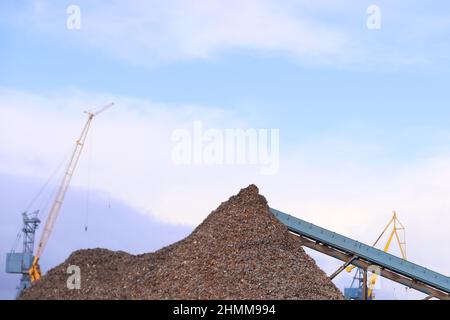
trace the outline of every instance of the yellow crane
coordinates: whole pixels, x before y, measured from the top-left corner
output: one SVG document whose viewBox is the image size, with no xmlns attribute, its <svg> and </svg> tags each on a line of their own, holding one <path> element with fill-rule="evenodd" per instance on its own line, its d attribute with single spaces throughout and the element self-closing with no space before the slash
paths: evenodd
<svg viewBox="0 0 450 320">
<path fill-rule="evenodd" d="M 386 233 L 390 227 L 392 227 L 387 241 L 384 247 L 383 251 L 387 253 L 391 245 L 393 239 L 395 238 L 399 247 L 401 255 L 404 260 L 407 260 L 406 251 L 405 228 L 402 223 L 398 219 L 395 210 L 392 217 L 380 235 L 376 240 L 373 245 L 374 248 Z M 368 297 L 372 297 L 375 285 L 378 278 L 378 274 L 373 273 L 370 278 L 368 282 L 368 289 L 367 293 Z M 356 266 L 348 266 L 346 269 L 347 272 L 351 272 Z"/>
<path fill-rule="evenodd" d="M 76 142 L 76 145 L 71 157 L 60 185 L 47 218 L 42 235 L 41 236 L 31 267 L 28 272 L 30 277 L 31 282 L 38 281 L 41 277 L 41 272 L 39 264 L 39 260 L 45 248 L 53 229 L 55 223 L 60 211 L 67 191 L 84 147 L 87 136 L 93 120 L 96 116 L 110 108 L 115 104 L 111 103 L 94 111 L 86 111 L 88 118 L 86 123 L 79 138 Z"/>
</svg>

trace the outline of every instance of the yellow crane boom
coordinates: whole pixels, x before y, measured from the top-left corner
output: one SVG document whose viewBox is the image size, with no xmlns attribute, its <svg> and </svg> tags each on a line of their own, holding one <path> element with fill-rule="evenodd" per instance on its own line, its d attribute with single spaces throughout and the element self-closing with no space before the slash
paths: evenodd
<svg viewBox="0 0 450 320">
<path fill-rule="evenodd" d="M 407 261 L 406 250 L 406 242 L 403 236 L 403 241 L 399 234 L 400 231 L 405 232 L 405 228 L 402 223 L 398 219 L 395 210 L 392 217 L 380 235 L 374 243 L 373 246 L 374 248 L 392 224 L 392 230 L 386 243 L 383 249 L 384 252 L 388 252 L 394 237 L 395 236 L 398 245 L 403 259 Z M 371 276 L 368 282 L 368 297 L 372 296 L 373 290 L 375 286 L 378 276 L 375 272 Z M 356 266 L 348 266 L 346 269 L 347 272 L 351 272 Z"/>
<path fill-rule="evenodd" d="M 29 271 L 29 274 L 32 282 L 41 279 L 41 273 L 39 265 L 39 260 L 45 248 L 54 227 L 54 225 L 61 209 L 64 199 L 72 178 L 78 163 L 85 144 L 86 139 L 94 117 L 112 107 L 115 103 L 111 103 L 95 111 L 87 112 L 88 118 L 80 136 L 76 142 L 75 148 L 73 152 L 61 183 L 57 192 L 51 208 L 48 215 L 34 258 L 32 265 Z"/>
</svg>

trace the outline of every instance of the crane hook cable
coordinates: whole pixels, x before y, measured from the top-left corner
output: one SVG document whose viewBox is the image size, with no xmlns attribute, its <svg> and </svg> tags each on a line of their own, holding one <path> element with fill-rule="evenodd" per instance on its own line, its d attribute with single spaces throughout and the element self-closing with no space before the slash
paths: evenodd
<svg viewBox="0 0 450 320">
<path fill-rule="evenodd" d="M 51 173 L 51 174 L 45 183 L 40 189 L 39 191 L 31 201 L 26 208 L 27 209 L 23 211 L 26 212 L 28 212 L 37 200 L 43 193 L 50 183 L 61 169 L 63 165 L 68 157 L 68 152 L 61 162 L 57 167 L 55 171 Z"/>
</svg>

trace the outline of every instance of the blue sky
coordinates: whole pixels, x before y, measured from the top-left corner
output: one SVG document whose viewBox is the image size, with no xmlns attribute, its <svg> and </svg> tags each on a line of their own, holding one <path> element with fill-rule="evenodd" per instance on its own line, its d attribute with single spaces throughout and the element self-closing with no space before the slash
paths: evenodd
<svg viewBox="0 0 450 320">
<path fill-rule="evenodd" d="M 93 172 L 89 185 L 97 196 L 104 193 L 126 205 L 131 216 L 142 214 L 170 226 L 192 228 L 222 201 L 242 187 L 255 182 L 273 205 L 329 228 L 371 243 L 388 218 L 391 210 L 396 209 L 411 231 L 411 254 L 416 261 L 447 274 L 450 270 L 450 252 L 445 252 L 445 259 L 430 259 L 430 252 L 442 255 L 437 249 L 430 249 L 433 243 L 450 240 L 448 232 L 450 152 L 450 90 L 450 4 L 446 1 L 313 1 L 295 0 L 211 1 L 177 1 L 95 1 L 12 1 L 0 3 L 0 172 L 17 181 L 44 180 L 62 158 L 82 125 L 84 108 L 101 105 L 113 100 L 117 103 L 116 109 L 100 119 L 94 128 L 94 164 L 81 160 L 79 177 L 74 180 L 74 191 L 87 187 L 86 171 L 91 167 Z M 174 167 L 170 162 L 171 132 L 178 127 L 190 128 L 193 120 L 201 120 L 207 126 L 215 128 L 276 128 L 280 130 L 280 171 L 276 176 L 264 177 L 251 167 Z M 368 30 L 366 8 L 373 3 L 381 8 L 381 30 Z M 68 30 L 66 8 L 73 4 L 81 8 L 81 30 Z M 18 229 L 18 225 L 11 223 L 11 229 Z"/>
<path fill-rule="evenodd" d="M 259 52 L 250 45 L 226 48 L 203 59 L 199 57 L 154 61 L 150 51 L 148 61 L 140 57 L 133 61 L 117 58 L 114 52 L 108 54 L 105 49 L 83 43 L 83 36 L 91 30 L 70 31 L 65 28 L 65 13 L 66 3 L 41 5 L 43 12 L 35 13 L 38 18 L 55 20 L 36 22 L 32 18 L 33 1 L 16 4 L 4 3 L 1 11 L 14 13 L 3 19 L 1 24 L 2 54 L 0 80 L 3 86 L 38 92 L 72 87 L 97 92 L 113 93 L 117 95 L 138 97 L 168 104 L 193 104 L 210 105 L 237 110 L 244 108 L 259 114 L 251 120 L 256 124 L 282 126 L 287 133 L 286 140 L 297 140 L 294 136 L 320 134 L 325 131 L 347 132 L 355 130 L 369 138 L 383 134 L 389 139 L 399 131 L 426 126 L 444 127 L 449 113 L 446 103 L 450 98 L 446 86 L 449 75 L 448 55 L 439 51 L 441 58 L 432 59 L 438 49 L 448 45 L 448 24 L 437 30 L 424 32 L 414 39 L 409 32 L 401 33 L 409 23 L 412 29 L 420 29 L 420 19 L 444 19 L 447 5 L 444 1 L 438 2 L 434 10 L 424 7 L 418 2 L 405 8 L 403 1 L 393 1 L 398 5 L 384 4 L 382 30 L 371 32 L 365 28 L 365 4 L 354 5 L 342 14 L 338 9 L 333 18 L 322 24 L 335 28 L 351 29 L 347 33 L 358 34 L 352 42 L 361 42 L 362 49 L 370 51 L 343 66 L 341 61 L 331 65 L 305 61 L 282 48 Z M 31 21 L 14 21 L 14 16 L 22 17 L 21 13 L 28 12 Z M 382 57 L 401 54 L 398 63 Z M 401 153 L 408 157 L 413 150 L 401 147 Z M 342 26 L 340 16 L 353 18 Z M 91 6 L 81 1 L 80 6 L 90 11 Z M 386 46 L 381 53 L 370 48 Z M 359 8 L 363 14 L 353 15 L 346 12 L 352 13 Z M 401 15 L 397 22 L 390 17 Z M 426 62 L 409 63 L 408 59 Z M 421 147 L 429 147 L 427 140 Z M 351 6 L 344 0 L 342 6 Z M 370 130 L 361 130 L 362 125 Z"/>
</svg>

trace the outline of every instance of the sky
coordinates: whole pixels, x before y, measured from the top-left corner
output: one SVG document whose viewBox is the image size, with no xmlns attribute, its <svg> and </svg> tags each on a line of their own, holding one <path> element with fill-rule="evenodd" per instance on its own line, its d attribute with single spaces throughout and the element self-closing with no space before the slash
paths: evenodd
<svg viewBox="0 0 450 320">
<path fill-rule="evenodd" d="M 64 260 L 74 248 L 100 246 L 132 252 L 153 250 L 183 237 L 223 201 L 251 183 L 256 183 L 271 206 L 366 243 L 374 242 L 395 209 L 406 228 L 408 259 L 435 270 L 450 275 L 450 249 L 435 244 L 450 242 L 450 183 L 450 91 L 450 4 L 446 1 L 354 1 L 296 0 L 202 1 L 196 0 L 152 1 L 36 1 L 4 1 L 0 3 L 0 133 L 1 250 L 8 251 L 20 227 L 20 214 L 42 185 L 68 155 L 86 119 L 84 112 L 114 101 L 115 107 L 96 118 L 69 193 L 64 207 L 46 251 L 47 268 Z M 278 131 L 280 140 L 271 139 L 276 171 L 264 175 L 264 163 L 221 163 L 191 162 L 180 165 L 174 161 L 177 133 L 187 133 L 195 141 L 195 123 L 200 123 L 206 135 L 223 137 L 226 130 Z M 71 221 L 78 211 L 75 199 L 87 198 L 98 210 L 98 219 L 91 222 L 96 238 L 77 243 L 76 235 L 78 231 L 86 238 L 82 221 Z M 122 245 L 107 241 L 119 226 L 148 245 L 131 242 Z M 172 235 L 162 239 L 153 232 L 132 233 L 137 224 L 148 226 L 148 230 L 162 228 Z M 394 289 L 387 284 L 380 291 L 387 297 L 409 298 L 400 286 Z M 312 253 L 319 265 L 330 274 L 339 263 Z M 1 274 L 1 298 L 10 297 L 11 277 Z M 100 219 L 110 211 L 107 201 L 117 203 L 117 218 Z M 370 28 L 373 15 L 373 4 L 378 10 L 379 28 Z M 337 280 L 340 287 L 346 286 L 351 278 L 345 275 Z M 64 241 L 62 235 L 70 229 L 74 236 Z M 200 149 L 212 141 L 201 136 Z"/>
</svg>

